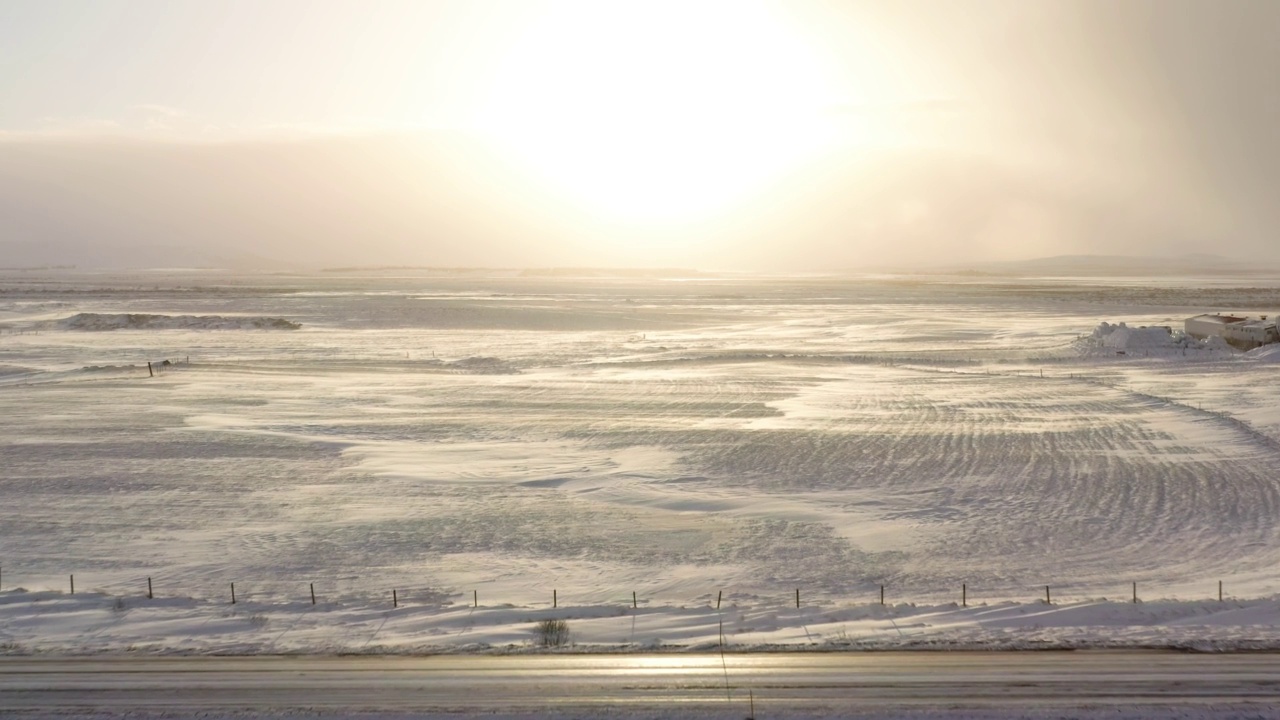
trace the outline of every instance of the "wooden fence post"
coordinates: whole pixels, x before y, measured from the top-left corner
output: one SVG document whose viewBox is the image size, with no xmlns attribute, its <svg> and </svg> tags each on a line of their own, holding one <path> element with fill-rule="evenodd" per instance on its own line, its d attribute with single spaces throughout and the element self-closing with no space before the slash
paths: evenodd
<svg viewBox="0 0 1280 720">
<path fill-rule="evenodd" d="M 153 599 L 152 579 L 149 577 L 147 578 L 148 592 L 148 599 Z"/>
<path fill-rule="evenodd" d="M 314 583 L 310 583 L 311 604 L 316 605 L 316 598 L 314 590 Z"/>
</svg>

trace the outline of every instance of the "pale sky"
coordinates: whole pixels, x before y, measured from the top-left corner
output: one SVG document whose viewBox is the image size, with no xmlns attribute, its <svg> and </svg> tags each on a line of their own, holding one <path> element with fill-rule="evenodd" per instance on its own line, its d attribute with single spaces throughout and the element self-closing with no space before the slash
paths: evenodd
<svg viewBox="0 0 1280 720">
<path fill-rule="evenodd" d="M 958 0 L 643 2 L 220 1 L 0 0 L 0 267 L 57 262 L 89 264 L 253 263 L 255 258 L 304 267 L 400 264 L 448 266 L 671 266 L 742 270 L 829 270 L 873 265 L 1019 259 L 1069 253 L 1140 254 L 1212 253 L 1280 261 L 1280 2 Z"/>
</svg>

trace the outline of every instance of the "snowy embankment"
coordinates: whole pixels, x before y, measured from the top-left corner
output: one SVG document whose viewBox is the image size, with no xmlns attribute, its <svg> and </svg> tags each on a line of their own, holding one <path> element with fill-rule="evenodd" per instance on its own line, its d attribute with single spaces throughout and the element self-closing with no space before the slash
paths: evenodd
<svg viewBox="0 0 1280 720">
<path fill-rule="evenodd" d="M 1206 652 L 1280 649 L 1280 599 L 1130 602 L 1098 599 L 1060 604 L 1003 602 L 992 604 L 802 606 L 754 604 L 750 607 L 666 606 L 633 608 L 623 604 L 541 608 L 508 606 L 422 605 L 350 606 L 319 600 L 318 604 L 241 602 L 233 604 L 186 598 L 119 597 L 97 592 L 70 594 L 19 589 L 0 593 L 0 654 L 81 654 L 131 652 L 154 654 L 336 654 L 520 653 L 545 651 L 534 625 L 542 620 L 564 619 L 572 639 L 557 652 L 599 652 L 706 651 L 722 647 L 734 651 L 804 650 L 1173 648 Z"/>
<path fill-rule="evenodd" d="M 302 325 L 280 318 L 241 316 L 206 316 L 123 313 L 114 314 L 80 313 L 55 322 L 51 326 L 63 330 L 87 331 L 132 330 L 234 330 L 255 329 L 298 330 Z"/>
<path fill-rule="evenodd" d="M 1276 363 L 1280 363 L 1280 344 L 1271 344 L 1251 350 L 1245 353 L 1245 357 L 1257 362 Z"/>
</svg>

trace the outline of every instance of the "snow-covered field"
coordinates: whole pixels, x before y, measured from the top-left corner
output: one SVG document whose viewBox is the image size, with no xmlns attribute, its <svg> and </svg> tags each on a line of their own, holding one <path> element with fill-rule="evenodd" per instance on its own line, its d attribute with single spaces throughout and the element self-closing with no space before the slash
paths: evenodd
<svg viewBox="0 0 1280 720">
<path fill-rule="evenodd" d="M 1161 338 L 1140 326 L 1173 326 L 1201 311 L 1280 311 L 1280 279 L 1236 281 L 731 278 L 585 280 L 507 277 L 224 276 L 173 272 L 122 276 L 25 273 L 0 277 L 0 652 L 124 650 L 214 652 L 477 650 L 529 644 L 535 619 L 568 617 L 579 648 L 668 646 L 739 645 L 895 646 L 1188 645 L 1199 647 L 1280 647 L 1280 356 Z"/>
</svg>

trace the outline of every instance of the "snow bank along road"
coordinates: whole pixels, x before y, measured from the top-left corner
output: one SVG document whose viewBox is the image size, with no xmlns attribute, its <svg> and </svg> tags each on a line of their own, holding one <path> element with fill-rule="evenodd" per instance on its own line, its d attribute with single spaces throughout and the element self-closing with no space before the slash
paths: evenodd
<svg viewBox="0 0 1280 720">
<path fill-rule="evenodd" d="M 418 658 L 350 657 L 5 658 L 0 660 L 0 715 L 48 713 L 87 707 L 103 712 L 134 710 L 277 712 L 303 708 L 326 712 L 447 711 L 464 714 L 520 711 L 579 712 L 606 708 L 662 710 L 663 715 L 746 717 L 753 698 L 757 718 L 778 717 L 797 712 L 907 708 L 992 708 L 1000 711 L 1093 708 L 1115 713 L 1124 709 L 1181 707 L 1193 718 L 1222 707 L 1249 708 L 1256 718 L 1280 710 L 1280 654 L 1203 655 L 1159 652 L 1079 652 L 869 653 L 718 655 L 439 656 Z"/>
</svg>

